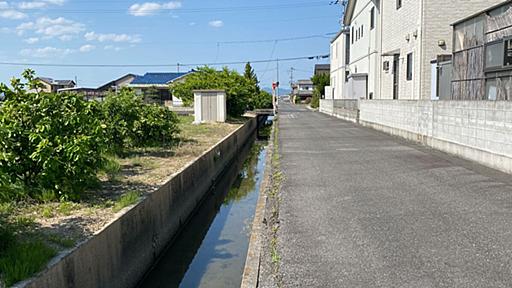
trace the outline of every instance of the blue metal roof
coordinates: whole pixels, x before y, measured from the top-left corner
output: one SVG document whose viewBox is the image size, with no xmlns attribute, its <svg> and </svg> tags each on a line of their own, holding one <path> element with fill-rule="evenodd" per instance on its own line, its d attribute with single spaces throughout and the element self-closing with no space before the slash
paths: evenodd
<svg viewBox="0 0 512 288">
<path fill-rule="evenodd" d="M 188 72 L 184 73 L 146 73 L 145 75 L 141 76 L 136 76 L 136 78 L 130 83 L 133 85 L 161 85 L 168 84 L 173 81 L 177 79 L 190 73 L 191 72 Z"/>
</svg>

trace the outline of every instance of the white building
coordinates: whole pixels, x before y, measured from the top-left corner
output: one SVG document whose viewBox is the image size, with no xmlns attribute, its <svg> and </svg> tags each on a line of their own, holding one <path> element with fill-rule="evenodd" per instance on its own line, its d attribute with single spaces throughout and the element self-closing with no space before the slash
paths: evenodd
<svg viewBox="0 0 512 288">
<path fill-rule="evenodd" d="M 347 66 L 349 62 L 349 49 L 348 45 L 350 44 L 350 34 L 348 29 L 343 29 L 331 40 L 330 47 L 330 85 L 325 88 L 326 99 L 343 99 L 345 93 L 345 85 L 347 73 Z"/>
<path fill-rule="evenodd" d="M 348 3 L 343 23 L 350 31 L 350 43 L 348 55 L 349 55 L 348 74 L 346 77 L 346 95 L 342 98 L 355 99 L 372 99 L 379 98 L 379 86 L 381 39 L 380 22 L 380 0 L 353 0 Z"/>
</svg>

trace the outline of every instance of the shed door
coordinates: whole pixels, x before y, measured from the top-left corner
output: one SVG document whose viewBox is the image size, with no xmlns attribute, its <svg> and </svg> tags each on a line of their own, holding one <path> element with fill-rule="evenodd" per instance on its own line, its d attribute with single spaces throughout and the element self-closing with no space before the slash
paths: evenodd
<svg viewBox="0 0 512 288">
<path fill-rule="evenodd" d="M 202 96 L 202 117 L 203 121 L 216 121 L 217 119 L 217 93 L 203 93 Z"/>
</svg>

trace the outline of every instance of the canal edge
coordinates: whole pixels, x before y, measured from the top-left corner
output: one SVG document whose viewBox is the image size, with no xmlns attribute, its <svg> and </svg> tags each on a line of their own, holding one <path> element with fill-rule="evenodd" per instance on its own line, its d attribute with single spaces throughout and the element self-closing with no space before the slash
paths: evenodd
<svg viewBox="0 0 512 288">
<path fill-rule="evenodd" d="M 254 218 L 252 224 L 249 246 L 242 278 L 241 288 L 254 288 L 258 287 L 259 281 L 262 250 L 264 245 L 263 240 L 265 226 L 265 220 L 267 201 L 267 191 L 271 189 L 272 166 L 272 159 L 274 152 L 274 140 L 277 121 L 274 121 L 272 127 L 265 162 L 265 166 L 262 183 L 260 184 L 259 195 Z"/>
</svg>

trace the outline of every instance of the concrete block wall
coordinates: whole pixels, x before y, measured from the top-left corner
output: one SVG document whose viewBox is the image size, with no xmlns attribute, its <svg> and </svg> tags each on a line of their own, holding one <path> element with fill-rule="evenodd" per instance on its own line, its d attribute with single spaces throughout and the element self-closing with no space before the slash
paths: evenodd
<svg viewBox="0 0 512 288">
<path fill-rule="evenodd" d="M 360 101 L 360 116 L 359 123 L 391 134 L 422 143 L 429 146 L 482 164 L 512 174 L 512 102 L 503 101 L 404 101 L 374 100 L 374 101 Z"/>
<path fill-rule="evenodd" d="M 319 110 L 320 112 L 330 115 L 334 114 L 333 113 L 333 107 L 334 101 L 331 99 L 320 99 Z"/>
<path fill-rule="evenodd" d="M 359 116 L 359 101 L 350 99 L 336 99 L 332 100 L 326 99 L 322 99 L 320 103 L 320 112 L 342 119 L 356 123 L 358 122 Z"/>
<path fill-rule="evenodd" d="M 118 288 L 135 287 L 160 254 L 183 226 L 201 202 L 210 189 L 212 185 L 222 174 L 227 167 L 232 164 L 238 153 L 255 134 L 257 124 L 255 117 L 240 128 L 228 136 L 181 171 L 175 174 L 158 190 L 148 195 L 136 205 L 120 212 L 118 217 L 91 238 L 70 251 L 64 252 L 53 260 L 44 271 L 35 277 L 17 285 L 16 287 L 38 288 L 42 287 L 63 288 L 101 287 Z"/>
</svg>

